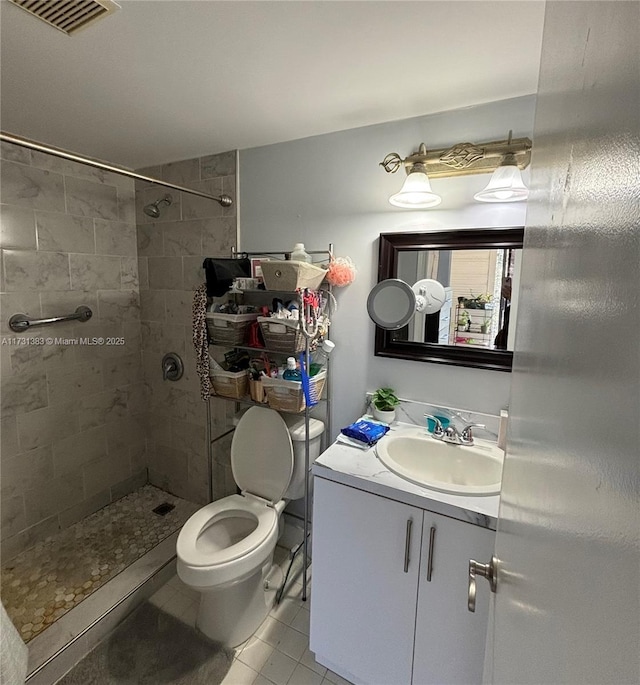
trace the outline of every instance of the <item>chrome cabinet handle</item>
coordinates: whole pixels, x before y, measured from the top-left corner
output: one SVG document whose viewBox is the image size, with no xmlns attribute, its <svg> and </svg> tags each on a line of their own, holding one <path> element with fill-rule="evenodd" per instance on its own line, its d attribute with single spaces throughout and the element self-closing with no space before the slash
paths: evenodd
<svg viewBox="0 0 640 685">
<path fill-rule="evenodd" d="M 405 547 L 404 560 L 404 572 L 407 573 L 408 571 L 410 559 L 410 550 L 411 538 L 412 526 L 413 522 L 411 518 L 407 520 L 406 529 Z"/>
<path fill-rule="evenodd" d="M 469 575 L 468 598 L 468 610 L 475 613 L 476 603 L 476 577 L 479 576 L 486 578 L 490 584 L 491 591 L 495 593 L 497 585 L 497 559 L 493 555 L 489 564 L 480 563 L 472 559 L 469 562 Z"/>
<path fill-rule="evenodd" d="M 432 526 L 430 529 L 429 548 L 428 553 L 427 568 L 427 572 L 426 579 L 429 583 L 432 580 L 433 564 L 434 547 L 435 539 L 436 527 Z"/>
</svg>

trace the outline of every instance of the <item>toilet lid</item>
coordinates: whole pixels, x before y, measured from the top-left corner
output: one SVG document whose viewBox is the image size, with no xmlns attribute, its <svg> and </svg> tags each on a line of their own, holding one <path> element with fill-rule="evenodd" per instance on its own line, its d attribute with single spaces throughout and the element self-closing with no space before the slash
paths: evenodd
<svg viewBox="0 0 640 685">
<path fill-rule="evenodd" d="M 293 473 L 294 459 L 291 437 L 286 424 L 278 412 L 271 409 L 252 407 L 242 416 L 234 433 L 231 448 L 231 465 L 234 478 L 240 489 L 274 503 L 281 500 L 288 487 Z"/>
</svg>

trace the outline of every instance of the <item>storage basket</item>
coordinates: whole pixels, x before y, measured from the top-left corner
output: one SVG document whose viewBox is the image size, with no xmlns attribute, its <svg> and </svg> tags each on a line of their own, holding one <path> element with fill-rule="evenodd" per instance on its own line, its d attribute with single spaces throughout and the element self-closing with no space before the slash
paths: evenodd
<svg viewBox="0 0 640 685">
<path fill-rule="evenodd" d="M 261 262 L 261 265 L 265 286 L 269 290 L 293 291 L 300 288 L 306 288 L 314 290 L 318 288 L 326 275 L 327 271 L 317 266 L 305 262 L 272 260 Z"/>
<path fill-rule="evenodd" d="M 207 313 L 206 318 L 207 328 L 211 342 L 215 344 L 233 346 L 238 345 L 242 345 L 247 342 L 248 332 L 251 324 L 260 316 L 256 313 L 232 315 L 234 314 L 212 313 Z"/>
<path fill-rule="evenodd" d="M 270 378 L 263 378 L 262 381 L 269 407 L 278 411 L 298 413 L 305 409 L 306 404 L 301 382 Z M 321 399 L 326 380 L 326 371 L 322 371 L 309 379 L 311 388 L 315 390 L 316 398 Z"/>
<path fill-rule="evenodd" d="M 248 374 L 246 370 L 235 372 L 230 372 L 217 370 L 213 370 L 211 374 L 211 380 L 215 394 L 220 396 L 238 399 L 245 397 L 248 393 Z"/>
<path fill-rule="evenodd" d="M 305 338 L 299 328 L 299 322 L 295 320 L 283 319 L 278 319 L 270 317 L 258 317 L 258 320 L 265 344 L 266 349 L 270 351 L 295 354 L 305 349 Z"/>
</svg>

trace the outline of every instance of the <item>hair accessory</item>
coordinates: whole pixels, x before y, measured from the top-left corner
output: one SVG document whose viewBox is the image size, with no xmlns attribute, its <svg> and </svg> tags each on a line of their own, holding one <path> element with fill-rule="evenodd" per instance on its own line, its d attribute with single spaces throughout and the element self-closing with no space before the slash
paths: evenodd
<svg viewBox="0 0 640 685">
<path fill-rule="evenodd" d="M 333 254 L 330 259 L 326 280 L 333 286 L 342 287 L 351 284 L 355 279 L 357 271 L 355 265 L 350 257 L 333 257 Z"/>
</svg>

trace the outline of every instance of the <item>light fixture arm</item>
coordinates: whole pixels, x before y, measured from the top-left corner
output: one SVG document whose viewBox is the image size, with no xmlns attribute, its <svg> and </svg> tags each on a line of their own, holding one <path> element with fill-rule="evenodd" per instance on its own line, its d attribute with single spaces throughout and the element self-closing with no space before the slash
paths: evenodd
<svg viewBox="0 0 640 685">
<path fill-rule="evenodd" d="M 508 139 L 488 142 L 477 145 L 472 143 L 459 143 L 448 148 L 427 150 L 425 143 L 421 143 L 418 150 L 404 159 L 395 152 L 387 155 L 380 164 L 387 173 L 395 173 L 403 165 L 408 174 L 417 165 L 422 165 L 430 178 L 445 177 L 493 172 L 503 163 L 505 156 L 509 155 L 521 171 L 530 164 L 532 141 L 528 138 L 519 138 L 513 139 L 510 132 Z"/>
</svg>

